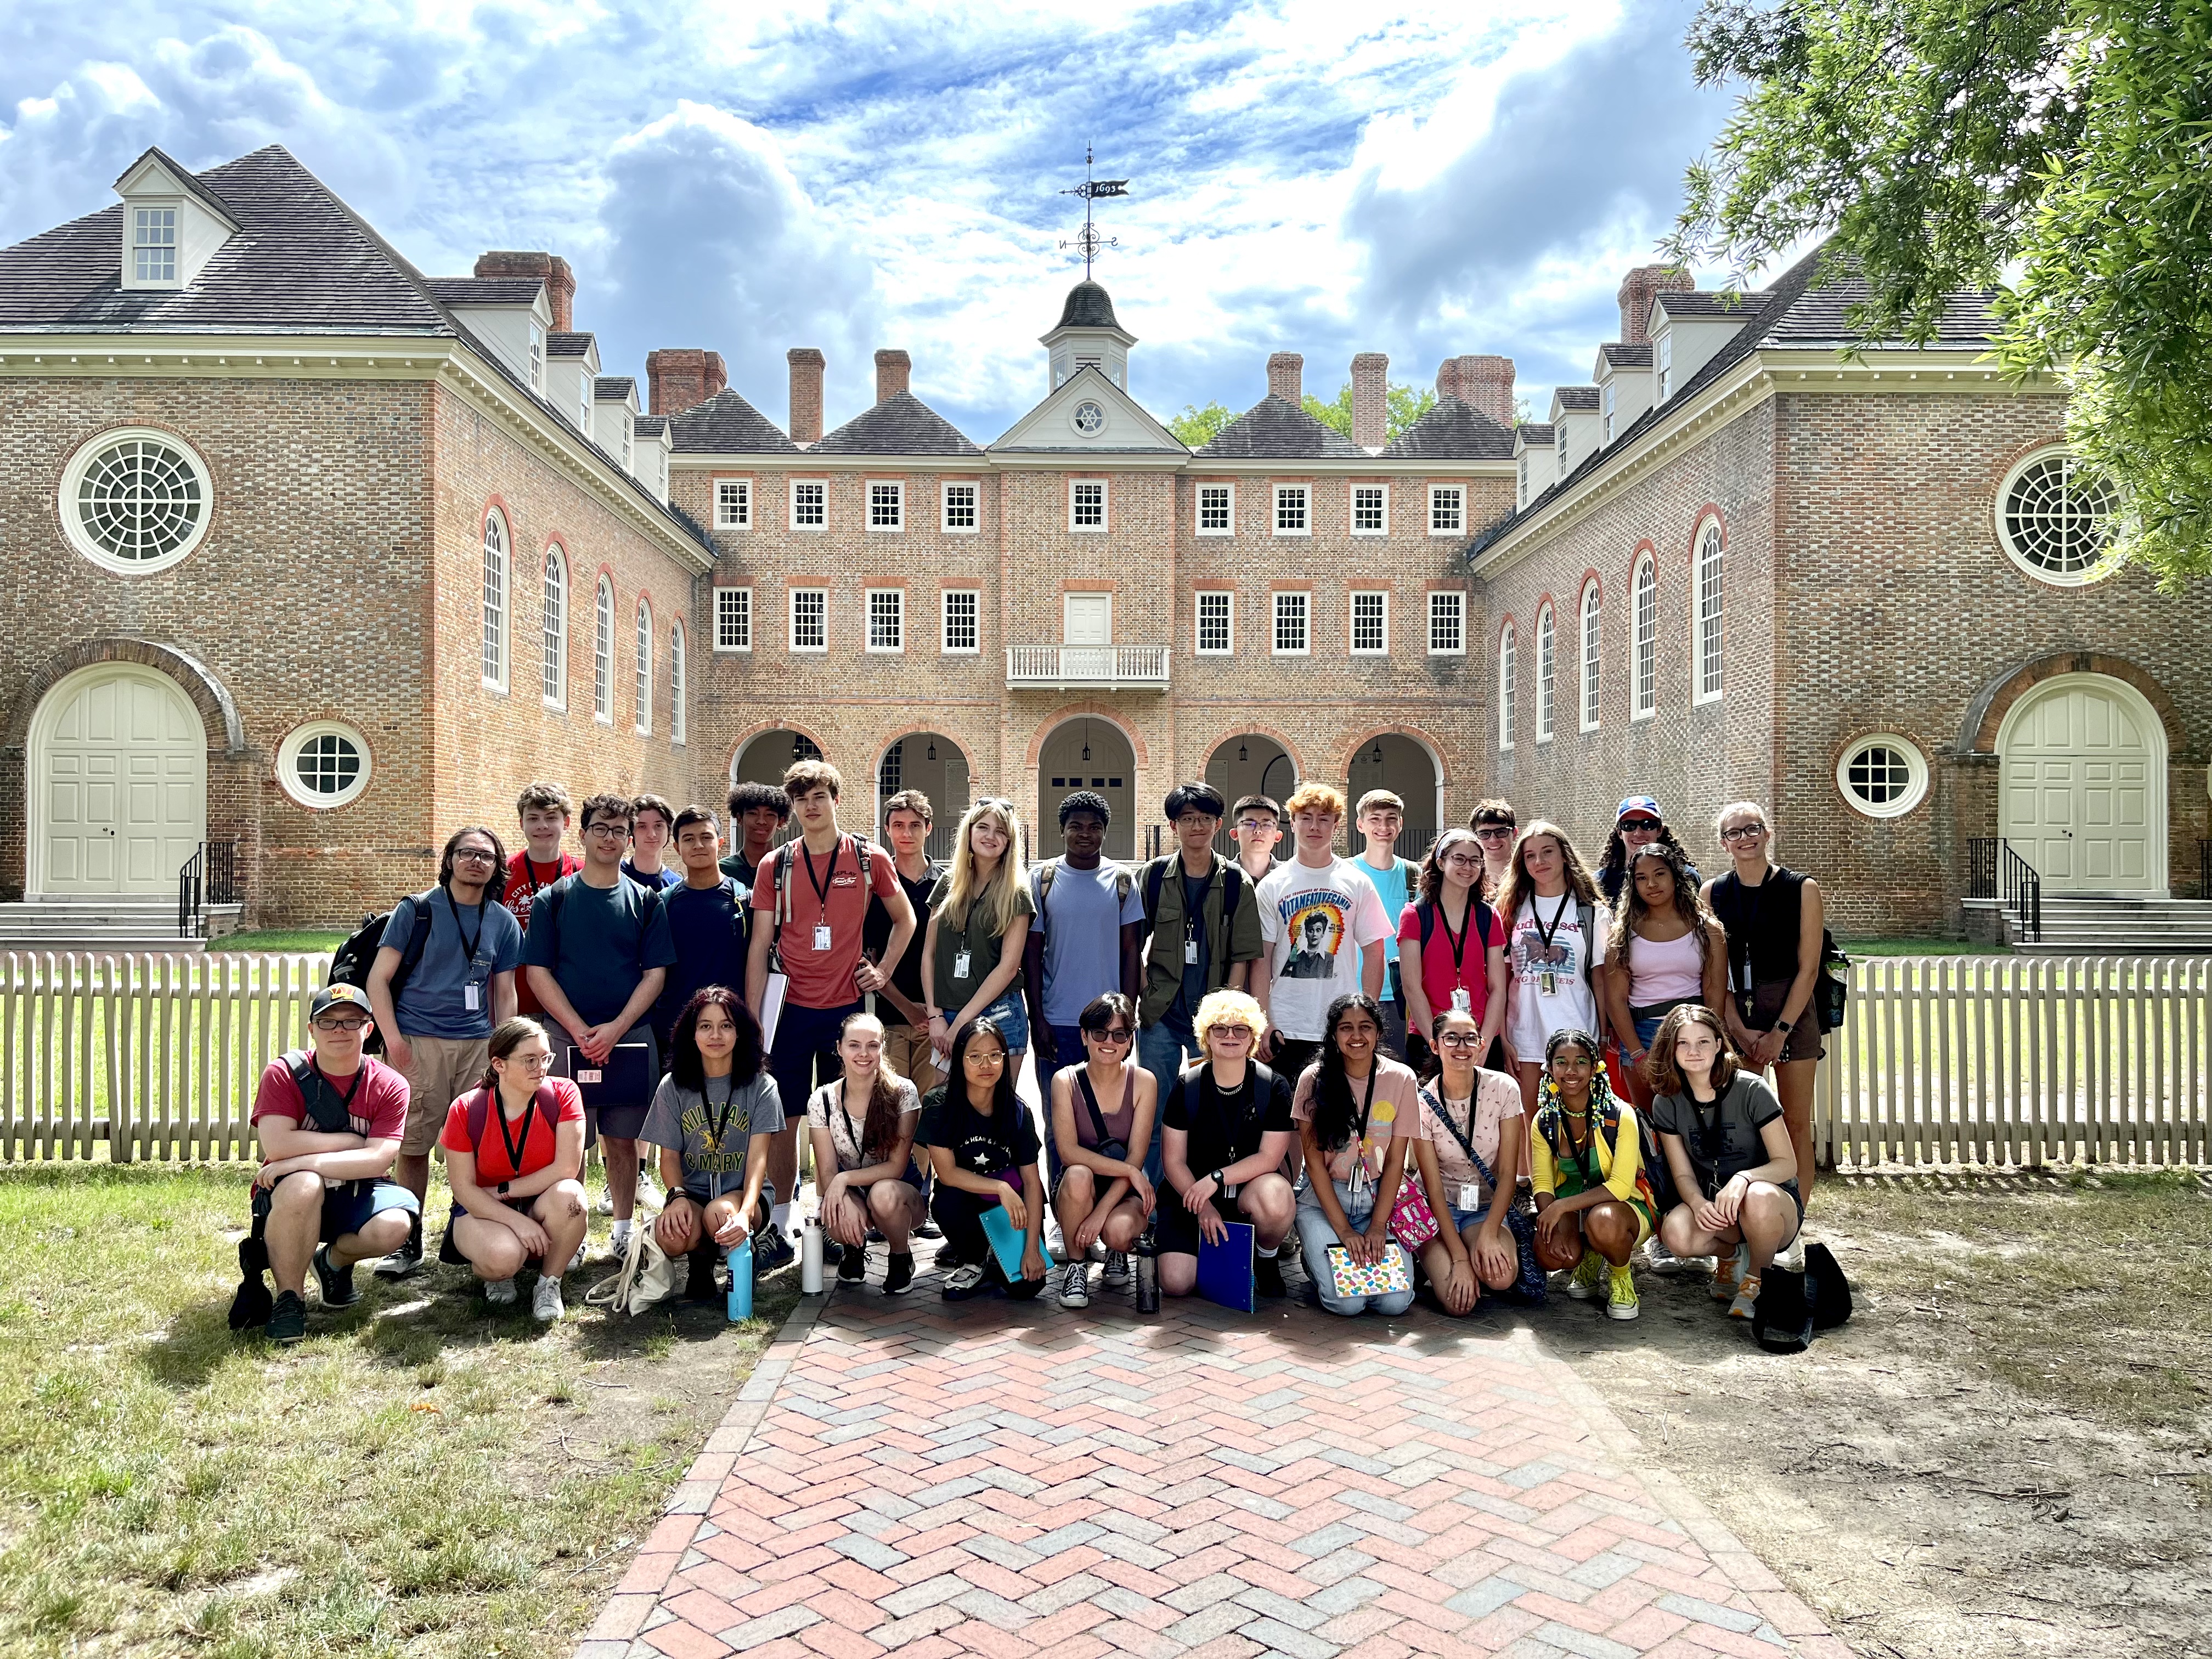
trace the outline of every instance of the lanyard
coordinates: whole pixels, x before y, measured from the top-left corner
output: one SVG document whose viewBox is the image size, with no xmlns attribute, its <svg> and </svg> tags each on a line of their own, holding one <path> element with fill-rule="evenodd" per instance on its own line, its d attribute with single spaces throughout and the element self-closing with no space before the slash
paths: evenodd
<svg viewBox="0 0 2212 1659">
<path fill-rule="evenodd" d="M 311 1067 L 321 1088 L 339 1099 L 345 1116 L 345 1127 L 325 1133 L 351 1133 L 351 1104 L 366 1076 L 368 1068 L 365 1063 L 356 1071 L 350 1086 L 343 1095 L 339 1094 L 335 1084 L 320 1071 L 319 1062 L 310 1060 Z"/>
<path fill-rule="evenodd" d="M 1379 1059 L 1371 1062 L 1367 1081 L 1367 1086 L 1354 1141 L 1363 1160 L 1365 1155 L 1364 1143 L 1367 1133 L 1375 1090 L 1379 1076 L 1380 1067 Z"/>
<path fill-rule="evenodd" d="M 1451 951 L 1454 969 L 1453 986 L 1459 988 L 1463 979 L 1463 961 L 1465 945 L 1469 932 L 1474 929 L 1476 900 L 1471 890 L 1461 928 L 1456 934 L 1453 933 L 1441 894 L 1436 905 L 1438 924 L 1444 932 Z M 1545 942 L 1548 950 L 1549 941 L 1547 938 Z"/>
<path fill-rule="evenodd" d="M 483 928 L 487 900 L 480 900 L 475 908 L 477 915 L 477 931 L 473 938 L 463 932 L 458 906 L 448 890 L 446 895 L 455 923 L 456 932 L 463 948 L 462 958 L 465 979 L 468 975 L 467 970 L 472 969 Z"/>
<path fill-rule="evenodd" d="M 1595 1113 L 1586 1105 L 1584 1121 L 1586 1139 L 1579 1144 L 1576 1141 L 1571 1119 L 1562 1103 L 1559 1112 L 1559 1123 L 1563 1137 L 1583 1178 L 1585 1190 L 1593 1190 L 1601 1184 L 1601 1173 L 1592 1169 L 1591 1156 L 1595 1149 L 1600 1126 Z"/>
<path fill-rule="evenodd" d="M 525 868 L 525 879 L 527 884 L 525 897 L 533 897 L 540 890 L 564 875 L 565 854 L 556 858 L 552 866 L 553 876 L 543 881 L 538 878 L 537 863 L 526 854 L 524 858 Z"/>
<path fill-rule="evenodd" d="M 839 860 L 843 849 L 844 838 L 841 836 L 833 848 L 825 878 L 817 877 L 811 851 L 805 848 L 803 841 L 799 843 L 810 883 L 816 892 L 821 907 L 820 921 L 826 924 L 828 892 L 833 887 Z"/>
<path fill-rule="evenodd" d="M 1565 909 L 1574 902 L 1574 893 L 1571 890 L 1562 895 L 1548 928 L 1544 925 L 1537 896 L 1532 894 L 1528 901 L 1533 921 L 1546 950 L 1547 964 L 1554 936 L 1561 925 Z"/>
<path fill-rule="evenodd" d="M 702 1105 L 708 1115 L 707 1121 L 711 1126 L 708 1151 L 720 1155 L 734 1106 L 735 1085 L 733 1077 L 723 1079 L 727 1089 L 719 1115 L 714 1115 L 714 1104 L 708 1097 L 714 1079 L 702 1079 Z"/>
<path fill-rule="evenodd" d="M 507 1153 L 510 1169 L 510 1179 L 519 1177 L 525 1173 L 523 1167 L 528 1147 L 536 1107 L 535 1093 L 521 1115 L 521 1133 L 519 1142 L 508 1133 L 509 1121 L 505 1111 L 503 1101 L 495 1087 L 494 1103 L 497 1109 L 495 1114 L 498 1124 L 502 1145 Z"/>
</svg>

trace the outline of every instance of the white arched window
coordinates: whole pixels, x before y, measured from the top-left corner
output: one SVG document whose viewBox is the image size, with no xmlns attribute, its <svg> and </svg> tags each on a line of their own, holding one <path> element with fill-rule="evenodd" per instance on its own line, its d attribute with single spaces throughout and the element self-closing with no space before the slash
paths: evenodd
<svg viewBox="0 0 2212 1659">
<path fill-rule="evenodd" d="M 1632 718 L 1650 717 L 1656 710 L 1656 562 L 1648 552 L 1638 561 L 1633 579 L 1633 604 L 1632 653 Z"/>
<path fill-rule="evenodd" d="M 1694 565 L 1694 647 L 1692 676 L 1693 702 L 1717 700 L 1723 690 L 1723 544 L 1721 527 L 1717 521 L 1708 521 L 1699 534 Z"/>
<path fill-rule="evenodd" d="M 681 746 L 686 740 L 687 722 L 686 719 L 687 665 L 684 629 L 680 622 L 672 627 L 670 682 L 672 744 Z"/>
<path fill-rule="evenodd" d="M 593 694 L 595 719 L 602 723 L 612 724 L 612 685 L 615 599 L 611 580 L 602 575 L 597 590 L 593 639 Z"/>
<path fill-rule="evenodd" d="M 483 539 L 482 652 L 481 672 L 483 685 L 502 692 L 507 687 L 509 592 L 507 528 L 502 515 L 495 509 L 485 515 Z"/>
<path fill-rule="evenodd" d="M 1554 633 L 1553 608 L 1547 604 L 1540 609 L 1536 623 L 1537 673 L 1535 734 L 1538 744 L 1548 742 L 1553 735 L 1554 697 Z"/>
<path fill-rule="evenodd" d="M 1580 729 L 1585 732 L 1597 729 L 1600 720 L 1601 659 L 1601 589 L 1594 580 L 1584 589 L 1580 607 L 1580 641 L 1581 653 L 1579 718 Z"/>
<path fill-rule="evenodd" d="M 1513 746 L 1516 686 L 1516 629 L 1510 618 L 1501 630 L 1498 651 L 1498 743 L 1501 751 L 1510 750 Z"/>
<path fill-rule="evenodd" d="M 549 544 L 545 551 L 543 578 L 541 684 L 543 700 L 547 706 L 557 708 L 565 706 L 566 639 L 568 577 L 562 548 L 556 543 Z"/>
<path fill-rule="evenodd" d="M 653 618 L 648 601 L 641 596 L 635 615 L 635 730 L 641 735 L 652 731 Z"/>
</svg>

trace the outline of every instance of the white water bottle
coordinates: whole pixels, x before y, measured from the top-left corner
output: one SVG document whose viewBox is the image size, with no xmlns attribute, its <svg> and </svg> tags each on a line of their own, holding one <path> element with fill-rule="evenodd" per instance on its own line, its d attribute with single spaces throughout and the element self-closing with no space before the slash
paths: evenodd
<svg viewBox="0 0 2212 1659">
<path fill-rule="evenodd" d="M 823 1289 L 824 1240 L 818 1218 L 809 1217 L 805 1224 L 802 1238 L 802 1293 L 807 1295 L 821 1294 Z"/>
</svg>

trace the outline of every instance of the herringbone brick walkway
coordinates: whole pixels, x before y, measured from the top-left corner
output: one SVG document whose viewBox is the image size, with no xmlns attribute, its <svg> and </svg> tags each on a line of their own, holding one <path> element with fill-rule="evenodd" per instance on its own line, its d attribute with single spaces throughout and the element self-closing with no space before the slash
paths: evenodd
<svg viewBox="0 0 2212 1659">
<path fill-rule="evenodd" d="M 1516 1315 L 1489 1312 L 1463 1328 L 1421 1310 L 1392 1324 L 1274 1302 L 1250 1318 L 1189 1303 L 1140 1320 L 1124 1293 L 1097 1288 L 1088 1311 L 988 1300 L 948 1306 L 927 1274 L 907 1298 L 842 1287 L 803 1305 L 751 1378 L 586 1640 L 576 1659 L 716 1659 L 721 1655 L 1088 1659 L 1097 1655 L 1393 1658 L 1415 1653 L 1626 1659 L 1634 1655 L 1848 1657 L 1848 1649 L 1663 1470 Z M 1568 1303 L 1537 1320 L 1595 1316 Z"/>
</svg>

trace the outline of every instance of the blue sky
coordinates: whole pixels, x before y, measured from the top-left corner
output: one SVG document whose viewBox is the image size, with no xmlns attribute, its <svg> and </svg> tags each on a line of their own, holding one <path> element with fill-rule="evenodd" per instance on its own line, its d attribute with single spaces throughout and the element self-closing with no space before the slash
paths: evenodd
<svg viewBox="0 0 2212 1659">
<path fill-rule="evenodd" d="M 1681 46 L 1690 0 L 1503 0 L 1480 6 L 1043 0 L 957 5 L 920 0 L 673 0 L 654 5 L 263 1 L 247 7 L 18 0 L 0 16 L 0 245 L 110 203 L 110 181 L 149 143 L 198 168 L 281 141 L 430 274 L 465 273 L 483 248 L 550 248 L 578 268 L 577 326 L 597 331 L 610 372 L 639 373 L 653 346 L 702 344 L 722 352 L 736 386 L 780 423 L 788 413 L 784 350 L 804 343 L 827 352 L 831 424 L 866 406 L 876 347 L 909 350 L 916 392 L 981 441 L 996 436 L 1044 392 L 1043 332 L 1081 268 L 1055 246 L 1073 230 L 1085 140 L 1133 194 L 1100 210 L 1119 243 L 1097 268 L 1137 345 L 1131 389 L 1158 414 L 1213 398 L 1240 410 L 1262 396 L 1269 351 L 1303 351 L 1309 391 L 1334 393 L 1356 351 L 1387 351 L 1393 379 L 1429 385 L 1443 356 L 1506 353 L 1540 417 L 1553 385 L 1586 380 L 1596 343 L 1616 335 L 1615 288 L 1673 218 L 1682 169 L 1718 130 L 1727 100 L 1692 87 Z"/>
</svg>

